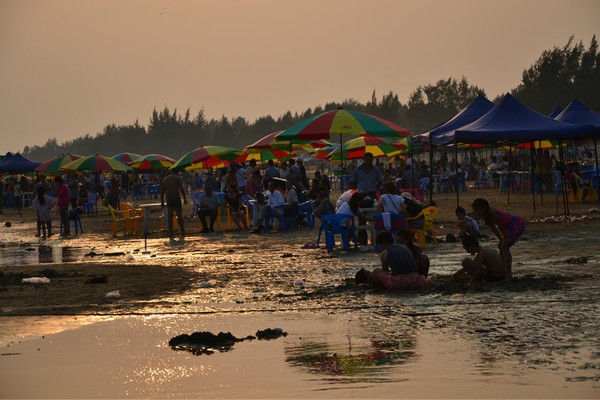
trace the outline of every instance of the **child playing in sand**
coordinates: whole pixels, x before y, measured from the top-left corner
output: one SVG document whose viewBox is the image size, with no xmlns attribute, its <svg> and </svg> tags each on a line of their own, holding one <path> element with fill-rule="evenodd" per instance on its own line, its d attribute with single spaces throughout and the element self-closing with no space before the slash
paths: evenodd
<svg viewBox="0 0 600 400">
<path fill-rule="evenodd" d="M 504 262 L 497 251 L 491 248 L 485 247 L 481 247 L 477 239 L 474 236 L 468 235 L 462 239 L 463 248 L 469 253 L 476 256 L 472 259 L 467 257 L 462 262 L 462 268 L 453 275 L 454 280 L 466 273 L 471 277 L 468 286 L 476 282 L 484 280 L 489 282 L 494 281 L 499 281 L 504 279 L 506 274 Z"/>
<path fill-rule="evenodd" d="M 427 255 L 424 254 L 422 249 L 419 245 L 414 242 L 414 238 L 412 233 L 405 229 L 397 230 L 396 237 L 396 243 L 407 246 L 411 252 L 416 263 L 419 274 L 427 277 L 430 265 L 430 261 Z"/>
<path fill-rule="evenodd" d="M 394 239 L 391 233 L 387 231 L 382 231 L 377 235 L 376 242 L 383 250 L 381 254 L 381 260 L 382 268 L 376 268 L 371 272 L 364 269 L 359 270 L 355 277 L 356 282 L 360 284 L 367 284 L 371 286 L 392 290 L 414 290 L 428 288 L 436 286 L 436 284 L 428 279 L 423 275 L 419 274 L 416 263 L 410 250 L 406 245 L 394 244 Z"/>
<path fill-rule="evenodd" d="M 512 256 L 510 249 L 516 242 L 525 230 L 525 222 L 520 217 L 496 208 L 491 208 L 487 200 L 482 198 L 478 198 L 473 201 L 472 206 L 473 210 L 485 223 L 498 238 L 499 242 L 498 246 L 500 250 L 500 255 L 504 263 L 505 269 L 505 280 L 512 279 Z"/>
<path fill-rule="evenodd" d="M 467 215 L 465 209 L 459 206 L 455 209 L 455 214 L 457 218 L 460 231 L 457 236 L 457 239 L 461 239 L 467 235 L 471 235 L 477 237 L 481 237 L 479 230 L 479 224 L 471 217 Z"/>
</svg>

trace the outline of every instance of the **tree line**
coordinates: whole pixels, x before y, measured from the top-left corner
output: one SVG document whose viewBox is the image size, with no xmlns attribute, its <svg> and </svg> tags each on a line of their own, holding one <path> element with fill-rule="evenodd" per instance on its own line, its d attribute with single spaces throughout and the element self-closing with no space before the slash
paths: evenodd
<svg viewBox="0 0 600 400">
<path fill-rule="evenodd" d="M 177 158 L 200 145 L 220 145 L 238 148 L 255 141 L 269 133 L 285 129 L 305 118 L 339 107 L 372 114 L 396 123 L 417 134 L 432 128 L 448 120 L 480 94 L 485 96 L 484 90 L 470 84 L 464 76 L 460 79 L 450 78 L 440 80 L 434 84 L 419 86 L 411 93 L 406 104 L 400 102 L 397 95 L 391 91 L 378 98 L 374 91 L 370 100 L 364 104 L 354 99 L 347 99 L 341 102 L 332 102 L 294 114 L 289 111 L 275 119 L 270 115 L 259 117 L 252 123 L 241 117 L 207 119 L 202 108 L 194 117 L 189 110 L 182 114 L 176 109 L 153 110 L 147 129 L 137 121 L 129 125 L 109 125 L 94 136 L 87 135 L 59 144 L 56 138 L 52 138 L 42 145 L 26 146 L 21 154 L 33 160 L 43 161 L 64 153 L 87 155 L 96 153 L 110 155 L 125 151 L 141 154 L 158 153 Z M 593 110 L 600 111 L 600 55 L 595 35 L 587 49 L 582 42 L 575 43 L 572 36 L 564 46 L 544 51 L 535 63 L 523 72 L 521 83 L 510 93 L 530 108 L 548 116 L 557 106 L 565 107 L 573 98 L 577 98 Z M 498 98 L 491 100 L 497 102 Z"/>
</svg>

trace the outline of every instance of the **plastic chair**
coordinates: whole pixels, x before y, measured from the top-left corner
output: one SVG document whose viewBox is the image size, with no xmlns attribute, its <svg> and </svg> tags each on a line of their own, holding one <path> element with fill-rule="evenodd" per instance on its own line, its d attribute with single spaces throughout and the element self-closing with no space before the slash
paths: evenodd
<svg viewBox="0 0 600 400">
<path fill-rule="evenodd" d="M 217 225 L 217 230 L 221 231 L 223 230 L 221 222 L 222 216 L 221 212 L 221 208 L 223 208 L 223 197 L 219 196 L 218 193 L 214 192 L 213 191 L 213 195 L 217 195 L 219 198 L 219 206 L 217 209 L 217 215 L 215 221 L 216 227 Z M 199 192 L 198 200 L 197 201 L 197 205 L 195 205 L 196 210 L 195 214 L 197 217 L 197 211 L 200 203 L 200 199 L 204 196 L 204 192 Z M 204 229 L 203 228 L 200 217 L 199 219 L 198 217 L 198 221 L 200 229 Z"/>
<path fill-rule="evenodd" d="M 90 215 L 93 211 L 96 216 L 97 214 L 97 194 L 95 193 L 89 193 L 87 199 L 87 201 L 82 204 L 83 209 L 87 214 L 87 216 L 91 216 Z"/>
<path fill-rule="evenodd" d="M 330 214 L 322 217 L 323 224 L 322 225 L 325 233 L 327 252 L 332 254 L 335 243 L 335 234 L 340 234 L 342 239 L 342 250 L 347 252 L 350 248 L 350 239 L 354 242 L 356 248 L 358 248 L 358 242 L 355 231 L 354 216 L 345 214 Z"/>
<path fill-rule="evenodd" d="M 438 207 L 434 206 L 430 206 L 423 209 L 417 216 L 413 217 L 405 218 L 405 221 L 408 225 L 410 232 L 417 236 L 418 243 L 422 248 L 426 248 L 426 233 L 430 234 L 435 245 L 438 245 L 438 242 L 434 228 L 434 220 L 437 215 L 438 211 Z M 423 227 L 419 229 L 413 228 L 410 227 L 410 222 L 415 221 L 420 219 L 423 218 L 424 222 Z"/>
<path fill-rule="evenodd" d="M 69 225 L 71 221 L 74 223 L 74 227 L 75 235 L 79 235 L 78 234 L 83 232 L 82 222 L 80 218 L 79 208 L 77 207 L 72 209 L 69 213 Z M 63 232 L 63 225 L 62 220 L 60 226 L 59 231 L 61 235 Z"/>
<path fill-rule="evenodd" d="M 313 202 L 309 200 L 298 204 L 298 210 L 295 217 L 306 218 L 306 224 L 310 229 L 314 229 L 315 221 L 313 211 Z"/>
<path fill-rule="evenodd" d="M 138 234 L 139 232 L 139 222 L 143 217 L 143 210 L 134 208 L 131 203 L 121 203 L 121 210 L 123 214 L 125 222 L 125 229 L 129 235 Z"/>
<path fill-rule="evenodd" d="M 115 209 L 110 205 L 108 207 L 111 213 L 112 219 L 113 219 L 112 228 L 113 238 L 116 238 L 118 225 L 121 221 L 123 224 L 123 230 L 124 236 L 126 233 L 126 220 L 122 211 L 118 211 Z M 119 217 L 116 215 L 120 214 L 124 216 L 123 217 Z"/>
<path fill-rule="evenodd" d="M 231 215 L 231 211 L 229 207 L 226 207 L 227 211 L 226 231 L 227 230 L 232 230 L 233 228 L 234 223 L 233 218 Z M 245 213 L 246 227 L 250 227 L 249 211 L 248 207 L 246 205 L 242 205 L 243 209 Z"/>
<path fill-rule="evenodd" d="M 281 215 L 275 213 L 269 212 L 267 214 L 263 222 L 263 232 L 266 233 L 268 232 L 269 228 L 272 223 L 273 219 L 277 219 L 278 220 L 280 225 L 283 232 L 287 231 L 287 227 L 286 218 L 283 209 Z"/>
</svg>

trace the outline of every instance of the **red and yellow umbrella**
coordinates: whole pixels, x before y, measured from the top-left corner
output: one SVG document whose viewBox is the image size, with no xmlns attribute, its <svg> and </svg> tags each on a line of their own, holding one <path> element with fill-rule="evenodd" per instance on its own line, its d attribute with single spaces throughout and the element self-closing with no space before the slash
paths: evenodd
<svg viewBox="0 0 600 400">
<path fill-rule="evenodd" d="M 240 150 L 233 148 L 221 146 L 212 146 L 201 146 L 191 151 L 180 158 L 169 168 L 172 169 L 204 169 L 216 167 L 222 165 L 228 165 L 228 163 L 243 155 L 245 153 Z"/>
<path fill-rule="evenodd" d="M 169 157 L 159 154 L 148 154 L 134 160 L 130 165 L 134 170 L 139 171 L 159 171 L 163 169 L 171 167 L 175 162 L 175 160 Z"/>
<path fill-rule="evenodd" d="M 358 138 L 352 139 L 344 143 L 341 150 L 339 149 L 331 153 L 328 157 L 330 160 L 334 161 L 354 159 L 361 159 L 367 152 L 372 153 L 374 157 L 379 157 L 392 156 L 409 150 L 409 138 L 404 138 L 399 140 L 391 138 L 382 138 L 376 137 L 364 136 Z"/>
<path fill-rule="evenodd" d="M 80 158 L 62 167 L 60 171 L 68 171 L 66 172 L 75 171 L 128 171 L 132 169 L 127 165 L 110 157 L 99 155 L 98 154 Z"/>
<path fill-rule="evenodd" d="M 62 167 L 82 157 L 83 156 L 72 154 L 62 154 L 58 156 L 47 161 L 43 163 L 35 169 L 36 172 L 45 173 L 59 173 Z"/>
<path fill-rule="evenodd" d="M 282 140 L 278 139 L 278 135 L 284 131 L 278 131 L 269 134 L 251 144 L 244 147 L 244 151 L 252 152 L 255 150 L 264 150 L 266 149 L 271 150 L 278 149 L 290 151 L 309 151 L 318 148 L 325 147 L 332 144 L 325 140 L 303 140 L 299 139 L 291 140 Z"/>
</svg>

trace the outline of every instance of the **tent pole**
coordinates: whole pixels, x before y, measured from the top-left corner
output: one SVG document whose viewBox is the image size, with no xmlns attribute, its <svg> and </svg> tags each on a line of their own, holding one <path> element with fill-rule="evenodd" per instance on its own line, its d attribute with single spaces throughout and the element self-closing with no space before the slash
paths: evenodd
<svg viewBox="0 0 600 400">
<path fill-rule="evenodd" d="M 563 202 L 563 207 L 566 218 L 570 213 L 568 201 L 566 181 L 565 171 L 566 167 L 564 156 L 563 145 L 562 138 L 559 141 L 559 161 L 561 166 L 560 169 L 560 176 L 562 189 L 561 193 Z"/>
<path fill-rule="evenodd" d="M 535 144 L 534 142 L 530 142 L 531 171 L 531 187 L 533 206 L 534 216 L 536 212 L 535 190 L 535 148 Z"/>
<path fill-rule="evenodd" d="M 455 180 L 456 200 L 456 206 L 459 207 L 459 184 L 458 179 L 459 181 L 458 170 L 459 166 L 458 159 L 458 148 L 456 136 L 455 134 L 455 143 L 454 141 L 455 147 Z"/>
<path fill-rule="evenodd" d="M 507 184 L 507 203 L 510 204 L 510 200 L 511 182 L 511 174 L 512 154 L 512 144 L 510 144 L 509 147 L 509 160 L 508 165 Z"/>
<path fill-rule="evenodd" d="M 434 169 L 433 162 L 433 146 L 431 134 L 430 132 L 429 137 L 429 157 L 430 161 L 429 176 L 429 203 L 433 205 L 433 198 L 432 200 L 433 190 L 433 167 Z"/>
<path fill-rule="evenodd" d="M 594 147 L 595 153 L 596 173 L 596 182 L 595 182 L 597 186 L 596 188 L 598 195 L 597 203 L 598 202 L 600 202 L 600 176 L 599 163 L 598 154 L 597 143 L 597 139 L 598 138 L 594 137 Z M 592 189 L 594 186 L 594 182 L 592 179 Z"/>
</svg>

